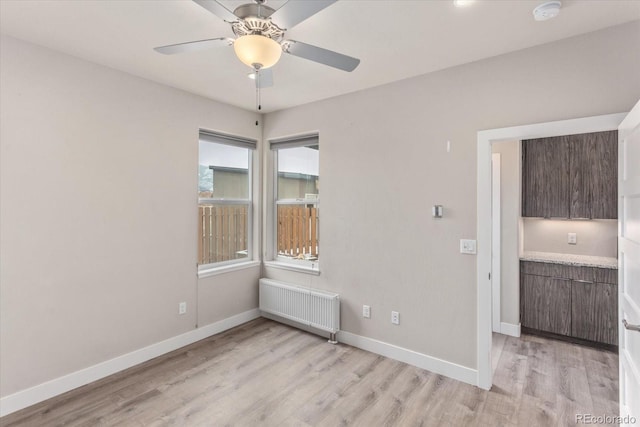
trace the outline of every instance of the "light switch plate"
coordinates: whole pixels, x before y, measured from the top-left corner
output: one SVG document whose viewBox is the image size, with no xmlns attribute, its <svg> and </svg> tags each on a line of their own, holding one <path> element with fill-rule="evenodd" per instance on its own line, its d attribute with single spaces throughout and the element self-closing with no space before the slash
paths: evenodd
<svg viewBox="0 0 640 427">
<path fill-rule="evenodd" d="M 461 239 L 460 242 L 460 253 L 467 254 L 476 254 L 476 240 L 466 239 Z"/>
<path fill-rule="evenodd" d="M 568 233 L 568 244 L 572 244 L 573 245 L 577 244 L 577 234 L 575 233 Z"/>
</svg>

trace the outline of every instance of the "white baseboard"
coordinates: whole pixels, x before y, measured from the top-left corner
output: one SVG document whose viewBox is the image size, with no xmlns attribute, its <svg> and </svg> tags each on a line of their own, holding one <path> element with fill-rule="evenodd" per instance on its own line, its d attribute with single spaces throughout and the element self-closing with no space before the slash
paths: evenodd
<svg viewBox="0 0 640 427">
<path fill-rule="evenodd" d="M 343 331 L 338 332 L 338 341 L 361 349 L 387 357 L 457 380 L 473 385 L 477 385 L 478 375 L 477 370 L 440 359 L 387 343 Z"/>
<path fill-rule="evenodd" d="M 516 324 L 512 324 L 503 322 L 501 322 L 500 329 L 500 333 L 511 336 L 516 337 L 520 337 L 521 333 L 521 325 L 520 323 Z"/>
<path fill-rule="evenodd" d="M 4 416 L 79 387 L 121 371 L 180 348 L 260 317 L 260 311 L 256 308 L 168 339 L 98 364 L 72 373 L 4 397 L 0 399 L 0 417 Z"/>
</svg>

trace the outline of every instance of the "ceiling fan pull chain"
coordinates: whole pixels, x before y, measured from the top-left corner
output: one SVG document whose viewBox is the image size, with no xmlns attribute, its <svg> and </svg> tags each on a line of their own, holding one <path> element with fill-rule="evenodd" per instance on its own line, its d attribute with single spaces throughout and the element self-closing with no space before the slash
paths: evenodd
<svg viewBox="0 0 640 427">
<path fill-rule="evenodd" d="M 259 112 L 261 109 L 261 74 L 258 69 L 257 71 L 256 69 L 257 92 L 257 96 L 258 110 Z"/>
</svg>

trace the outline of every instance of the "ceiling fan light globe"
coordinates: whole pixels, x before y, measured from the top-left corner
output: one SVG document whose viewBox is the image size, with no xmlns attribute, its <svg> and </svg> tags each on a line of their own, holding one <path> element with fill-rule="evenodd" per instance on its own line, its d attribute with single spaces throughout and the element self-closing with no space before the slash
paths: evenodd
<svg viewBox="0 0 640 427">
<path fill-rule="evenodd" d="M 282 49 L 279 43 L 267 37 L 260 35 L 245 35 L 236 39 L 234 43 L 234 50 L 239 60 L 248 66 L 252 68 L 266 69 L 271 67 L 279 61 L 282 53 Z"/>
</svg>

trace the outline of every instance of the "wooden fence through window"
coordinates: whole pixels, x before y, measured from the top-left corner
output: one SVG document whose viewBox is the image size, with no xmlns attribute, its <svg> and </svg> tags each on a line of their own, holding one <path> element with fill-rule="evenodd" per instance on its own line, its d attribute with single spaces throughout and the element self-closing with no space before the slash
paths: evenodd
<svg viewBox="0 0 640 427">
<path fill-rule="evenodd" d="M 303 258 L 305 257 L 314 259 L 318 257 L 318 225 L 319 221 L 318 212 L 318 208 L 312 205 L 278 205 L 277 212 L 278 219 L 277 234 L 277 245 L 279 255 Z"/>
<path fill-rule="evenodd" d="M 199 236 L 198 243 L 198 264 L 207 264 L 248 257 L 248 222 L 246 205 L 200 205 L 198 211 Z"/>
</svg>

